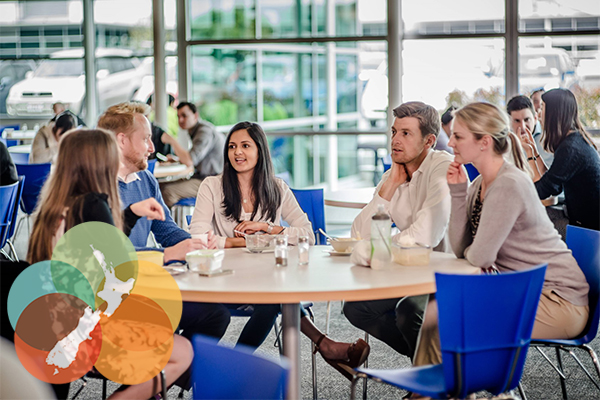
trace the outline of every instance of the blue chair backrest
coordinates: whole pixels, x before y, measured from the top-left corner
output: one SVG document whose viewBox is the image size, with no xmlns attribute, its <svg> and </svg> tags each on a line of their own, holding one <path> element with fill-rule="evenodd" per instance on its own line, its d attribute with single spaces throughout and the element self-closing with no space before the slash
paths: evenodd
<svg viewBox="0 0 600 400">
<path fill-rule="evenodd" d="M 186 219 L 188 226 L 191 225 L 192 215 L 186 215 Z"/>
<path fill-rule="evenodd" d="M 16 166 L 18 174 L 26 176 L 22 197 L 22 209 L 25 213 L 30 214 L 34 211 L 41 190 L 51 170 L 51 163 L 37 164 L 27 164 L 25 165 L 16 163 Z"/>
<path fill-rule="evenodd" d="M 16 182 L 10 185 L 0 186 L 0 248 L 3 248 L 6 244 L 11 226 L 13 212 L 15 205 L 15 196 L 17 195 L 20 183 Z"/>
<path fill-rule="evenodd" d="M 382 158 L 383 170 L 385 172 L 391 168 L 392 161 L 391 156 L 390 154 L 389 154 Z"/>
<path fill-rule="evenodd" d="M 13 152 L 9 152 L 12 159 L 15 164 L 28 164 L 29 162 L 29 153 Z"/>
<path fill-rule="evenodd" d="M 546 264 L 527 271 L 489 275 L 448 275 L 436 273 L 437 290 L 436 295 L 439 311 L 439 326 L 446 391 L 453 397 L 464 398 L 470 393 L 486 390 L 494 394 L 502 393 L 517 387 L 521 377 L 544 279 Z"/>
<path fill-rule="evenodd" d="M 155 166 L 157 161 L 156 159 L 149 159 L 148 162 L 148 168 L 147 168 L 149 172 L 154 173 Z"/>
<path fill-rule="evenodd" d="M 566 232 L 566 243 L 584 274 L 589 285 L 589 292 L 588 296 L 589 306 L 589 317 L 587 325 L 583 332 L 584 336 L 582 342 L 587 343 L 595 338 L 598 331 L 600 316 L 599 298 L 600 294 L 600 231 L 599 231 L 568 225 Z"/>
<path fill-rule="evenodd" d="M 326 244 L 326 238 L 321 235 L 319 231 L 319 228 L 326 232 L 325 220 L 324 199 L 323 189 L 291 189 L 297 200 L 301 208 L 307 215 L 312 225 L 313 232 L 315 233 L 316 244 Z"/>
<path fill-rule="evenodd" d="M 464 164 L 465 167 L 470 181 L 472 182 L 479 174 L 479 171 L 473 165 L 469 163 L 470 164 Z"/>
<path fill-rule="evenodd" d="M 285 398 L 289 373 L 289 367 L 286 359 L 270 360 L 252 354 L 254 349 L 239 346 L 234 349 L 217 345 L 217 340 L 197 335 L 193 338 L 194 358 L 192 366 L 192 374 L 194 385 L 193 395 L 194 399 L 281 399 Z"/>
<path fill-rule="evenodd" d="M 9 241 L 13 237 L 16 229 L 18 217 L 19 205 L 21 201 L 24 185 L 26 177 L 24 176 L 19 176 L 18 189 L 15 197 L 13 200 L 13 205 L 14 205 L 11 219 L 11 223 L 7 238 Z"/>
</svg>

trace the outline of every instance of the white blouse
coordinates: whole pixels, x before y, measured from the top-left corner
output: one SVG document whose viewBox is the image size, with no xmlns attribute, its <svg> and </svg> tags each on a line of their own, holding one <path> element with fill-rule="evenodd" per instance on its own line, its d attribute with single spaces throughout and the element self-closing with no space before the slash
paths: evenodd
<svg viewBox="0 0 600 400">
<path fill-rule="evenodd" d="M 200 184 L 189 232 L 193 235 L 206 233 L 212 229 L 218 238 L 217 244 L 218 248 L 225 248 L 226 237 L 235 237 L 233 230 L 240 222 L 228 218 L 224 215 L 222 181 L 222 175 L 206 177 Z M 298 236 L 308 236 L 310 244 L 314 244 L 315 240 L 312 225 L 307 216 L 301 208 L 291 190 L 283 180 L 275 178 L 282 192 L 282 201 L 276 212 L 275 225 L 281 225 L 282 220 L 290 225 L 282 232 L 288 236 L 288 243 L 296 244 Z M 242 212 L 241 221 L 250 220 L 251 213 Z M 254 221 L 264 221 L 260 209 L 255 216 Z"/>
</svg>

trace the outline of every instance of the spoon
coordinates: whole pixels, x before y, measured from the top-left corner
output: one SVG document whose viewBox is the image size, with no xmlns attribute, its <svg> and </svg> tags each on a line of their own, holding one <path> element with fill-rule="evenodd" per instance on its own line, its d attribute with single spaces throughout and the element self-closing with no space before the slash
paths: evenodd
<svg viewBox="0 0 600 400">
<path fill-rule="evenodd" d="M 318 229 L 321 234 L 322 234 L 331 241 L 336 241 L 339 239 L 335 238 L 334 238 L 330 236 L 324 231 L 320 228 Z"/>
</svg>

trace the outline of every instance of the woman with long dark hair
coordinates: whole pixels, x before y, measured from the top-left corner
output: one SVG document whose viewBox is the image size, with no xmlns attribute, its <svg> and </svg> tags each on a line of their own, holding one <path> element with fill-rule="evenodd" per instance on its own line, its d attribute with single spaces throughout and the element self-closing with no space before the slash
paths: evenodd
<svg viewBox="0 0 600 400">
<path fill-rule="evenodd" d="M 572 92 L 566 89 L 554 89 L 542 94 L 542 106 L 540 119 L 543 129 L 543 137 L 542 141 L 544 148 L 547 152 L 554 153 L 554 160 L 549 170 L 533 147 L 524 146 L 527 151 L 529 165 L 532 169 L 534 182 L 540 199 L 545 199 L 551 196 L 555 196 L 564 191 L 567 216 L 571 225 L 600 230 L 600 157 L 596 146 L 590 136 L 583 127 L 579 119 L 577 101 Z"/>
<path fill-rule="evenodd" d="M 310 243 L 314 245 L 314 236 L 311 224 L 306 215 L 302 210 L 288 186 L 274 175 L 267 139 L 263 130 L 258 124 L 250 122 L 240 122 L 231 129 L 225 141 L 223 174 L 205 179 L 200 186 L 190 229 L 192 235 L 206 233 L 212 229 L 217 237 L 218 248 L 245 247 L 245 235 L 260 232 L 275 234 L 286 233 L 293 244 L 301 234 L 308 236 Z M 320 332 L 309 318 L 301 318 L 301 331 L 313 341 L 326 361 L 350 379 L 352 375 L 347 369 L 357 367 L 365 361 L 369 351 L 369 345 L 361 339 L 352 344 L 333 341 Z M 254 312 L 241 333 L 238 343 L 256 347 L 260 346 L 270 331 L 281 308 L 280 304 L 271 305 L 254 305 Z M 288 223 L 289 227 L 284 228 L 281 224 L 282 219 Z"/>
</svg>

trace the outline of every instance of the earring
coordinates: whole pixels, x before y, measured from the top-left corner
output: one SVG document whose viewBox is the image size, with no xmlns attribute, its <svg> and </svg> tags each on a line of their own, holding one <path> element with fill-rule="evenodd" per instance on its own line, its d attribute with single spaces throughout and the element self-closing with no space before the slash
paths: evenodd
<svg viewBox="0 0 600 400">
<path fill-rule="evenodd" d="M 479 149 L 482 151 L 485 149 L 482 147 Z"/>
</svg>

